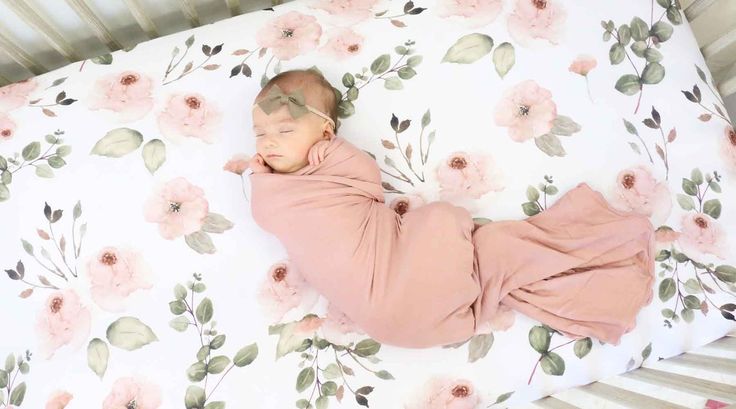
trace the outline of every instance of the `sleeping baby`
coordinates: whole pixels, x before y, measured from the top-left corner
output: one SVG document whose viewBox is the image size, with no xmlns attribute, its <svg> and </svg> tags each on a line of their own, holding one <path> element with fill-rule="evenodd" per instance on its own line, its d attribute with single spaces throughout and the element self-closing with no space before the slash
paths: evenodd
<svg viewBox="0 0 736 409">
<path fill-rule="evenodd" d="M 372 157 L 336 133 L 338 97 L 329 82 L 315 70 L 290 70 L 273 77 L 257 95 L 252 113 L 257 152 L 250 161 L 251 209 L 253 219 L 263 229 L 277 237 L 307 282 L 370 336 L 381 343 L 417 349 L 466 341 L 505 311 L 518 311 L 573 338 L 593 337 L 618 346 L 621 336 L 635 328 L 638 310 L 651 302 L 654 277 L 654 229 L 647 217 L 612 209 L 602 195 L 581 182 L 545 211 L 524 220 L 497 221 L 476 227 L 468 210 L 439 200 L 400 215 L 385 204 L 379 166 Z"/>
</svg>

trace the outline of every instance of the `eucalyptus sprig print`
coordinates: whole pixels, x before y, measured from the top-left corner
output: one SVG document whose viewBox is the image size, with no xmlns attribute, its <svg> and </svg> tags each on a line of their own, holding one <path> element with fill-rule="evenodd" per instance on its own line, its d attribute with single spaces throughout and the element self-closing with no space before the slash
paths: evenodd
<svg viewBox="0 0 736 409">
<path fill-rule="evenodd" d="M 90 152 L 90 155 L 96 155 L 114 158 L 120 158 L 138 149 L 143 143 L 144 137 L 139 131 L 125 127 L 113 129 L 107 132 L 93 147 Z M 162 140 L 155 138 L 145 143 L 141 151 L 141 155 L 145 166 L 148 171 L 153 174 L 161 167 L 166 160 L 166 145 Z"/>
<path fill-rule="evenodd" d="M 141 348 L 159 340 L 152 329 L 138 318 L 130 316 L 123 316 L 111 323 L 106 330 L 106 342 L 100 338 L 94 338 L 89 342 L 87 350 L 87 362 L 90 369 L 102 379 L 107 369 L 110 355 L 110 349 L 107 342 L 114 347 L 130 352 Z"/>
<path fill-rule="evenodd" d="M 185 332 L 191 325 L 199 339 L 200 347 L 196 354 L 196 362 L 190 365 L 186 371 L 186 375 L 190 382 L 194 383 L 187 388 L 184 399 L 186 409 L 225 409 L 225 401 L 213 401 L 212 397 L 222 381 L 234 367 L 243 367 L 252 363 L 258 355 L 258 348 L 256 342 L 246 346 L 236 352 L 232 359 L 215 351 L 223 347 L 226 341 L 226 335 L 219 332 L 216 328 L 213 303 L 209 298 L 205 297 L 197 303 L 195 299 L 195 294 L 201 294 L 207 289 L 200 274 L 194 273 L 194 281 L 188 281 L 185 286 L 178 283 L 174 289 L 174 300 L 169 303 L 169 309 L 176 317 L 170 321 L 170 326 L 178 332 Z M 208 381 L 217 374 L 222 374 L 208 393 Z M 203 382 L 202 386 L 196 385 Z"/>
<path fill-rule="evenodd" d="M 397 14 L 386 16 L 386 14 L 389 10 L 388 9 L 375 14 L 375 19 L 389 19 L 392 24 L 397 27 L 402 28 L 407 26 L 404 22 L 397 19 L 404 16 L 417 15 L 421 13 L 426 10 L 426 8 L 418 7 L 414 7 L 413 1 L 408 1 L 403 5 L 403 14 Z"/>
<path fill-rule="evenodd" d="M 262 75 L 260 85 L 263 89 L 270 79 L 268 75 L 268 70 L 271 64 L 276 57 L 275 55 L 272 55 L 270 59 L 267 62 Z M 281 61 L 280 58 L 274 66 L 273 70 L 274 74 L 279 74 L 281 71 Z M 321 73 L 321 71 L 315 66 L 313 66 L 308 69 L 314 70 Z M 263 48 L 259 54 L 259 59 L 263 53 L 264 55 L 267 48 Z"/>
<path fill-rule="evenodd" d="M 367 73 L 369 68 L 363 67 L 361 73 L 345 73 L 342 78 L 342 85 L 348 89 L 344 94 L 339 90 L 335 89 L 338 99 L 338 117 L 347 118 L 355 113 L 355 107 L 353 103 L 359 97 L 359 93 L 362 88 L 377 80 L 383 80 L 384 88 L 391 90 L 398 90 L 403 89 L 403 80 L 408 80 L 414 77 L 417 73 L 415 69 L 423 60 L 422 55 L 412 55 L 416 51 L 411 48 L 416 42 L 409 40 L 394 49 L 399 58 L 392 64 L 391 54 L 382 54 L 373 61 L 370 66 L 370 77 Z"/>
<path fill-rule="evenodd" d="M 515 63 L 515 50 L 512 44 L 505 42 L 501 43 L 494 49 L 494 40 L 488 35 L 481 33 L 471 33 L 460 38 L 449 48 L 440 63 L 448 62 L 459 64 L 471 64 L 476 62 L 487 55 L 493 50 L 492 60 L 497 73 L 502 79 L 511 69 Z"/>
<path fill-rule="evenodd" d="M 263 47 L 259 47 L 252 51 L 245 49 L 238 49 L 232 52 L 232 55 L 239 56 L 245 55 L 238 65 L 232 66 L 230 73 L 230 78 L 234 77 L 241 74 L 246 77 L 250 78 L 252 75 L 252 70 L 250 66 L 246 62 L 249 58 L 257 52 L 259 59 L 263 57 L 267 52 L 268 48 Z M 268 77 L 266 77 L 266 82 L 268 81 Z M 262 85 L 266 83 L 262 83 Z"/>
<path fill-rule="evenodd" d="M 31 296 L 35 288 L 58 290 L 60 285 L 68 283 L 70 277 L 78 278 L 77 264 L 81 251 L 83 240 L 86 233 L 87 223 L 82 223 L 77 231 L 76 225 L 82 214 L 81 202 L 78 201 L 73 209 L 71 232 L 72 246 L 70 250 L 71 256 L 67 255 L 67 240 L 63 233 L 58 236 L 53 226 L 61 220 L 63 213 L 62 209 L 53 210 L 49 204 L 45 202 L 43 212 L 47 223 L 48 231 L 44 228 L 37 228 L 36 231 L 41 240 L 52 243 L 52 252 L 56 251 L 59 257 L 52 257 L 51 253 L 43 245 L 38 245 L 41 255 L 47 262 L 41 261 L 36 253 L 36 248 L 28 241 L 21 237 L 21 244 L 26 253 L 33 258 L 40 267 L 48 272 L 53 281 L 41 274 L 36 274 L 37 283 L 32 282 L 27 276 L 26 267 L 22 260 L 17 261 L 15 269 L 5 269 L 10 279 L 22 282 L 30 286 L 19 295 L 22 299 Z"/>
<path fill-rule="evenodd" d="M 660 278 L 670 274 L 660 282 L 658 289 L 659 298 L 664 303 L 676 296 L 674 308 L 663 308 L 664 325 L 671 328 L 672 322 L 677 323 L 681 317 L 687 324 L 693 321 L 695 311 L 700 311 L 704 316 L 708 314 L 710 306 L 720 311 L 723 317 L 733 321 L 736 304 L 728 303 L 718 306 L 707 294 L 715 294 L 716 290 L 708 285 L 703 277 L 709 278 L 718 290 L 736 297 L 736 268 L 727 264 L 716 266 L 711 263 L 707 265 L 694 260 L 671 246 L 669 250 L 662 249 L 655 258 L 663 270 L 659 272 Z M 721 216 L 722 206 L 719 199 L 706 199 L 709 190 L 721 194 L 720 180 L 721 176 L 717 173 L 703 175 L 699 168 L 692 169 L 690 178 L 683 178 L 682 183 L 683 192 L 677 195 L 677 202 L 683 210 L 703 213 L 715 220 Z M 692 267 L 692 276 L 684 280 L 680 275 Z M 708 224 L 712 222 L 699 215 L 696 223 Z M 677 312 L 681 302 L 683 307 Z M 698 296 L 702 294 L 703 300 Z M 660 228 L 670 229 L 665 226 Z"/>
<path fill-rule="evenodd" d="M 196 71 L 197 69 L 202 68 L 209 71 L 217 70 L 220 66 L 219 64 L 209 64 L 205 65 L 211 58 L 219 53 L 222 49 L 223 44 L 220 44 L 213 47 L 205 44 L 202 45 L 201 50 L 206 57 L 200 64 L 194 67 L 194 60 L 188 61 L 177 78 L 167 81 L 168 76 L 173 72 L 186 57 L 195 40 L 195 36 L 191 35 L 185 42 L 186 49 L 177 62 L 173 62 L 180 53 L 180 48 L 176 45 L 172 51 L 171 58 L 167 67 L 162 81 L 162 85 L 166 85 L 178 80 Z"/>
<path fill-rule="evenodd" d="M 51 178 L 55 175 L 53 169 L 60 169 L 68 163 L 63 159 L 71 153 L 71 146 L 67 145 L 63 145 L 64 140 L 60 137 L 64 135 L 64 131 L 56 130 L 53 135 L 49 134 L 43 138 L 49 145 L 42 154 L 42 142 L 35 141 L 28 144 L 22 149 L 21 153 L 15 152 L 12 157 L 5 157 L 0 154 L 0 202 L 7 201 L 10 197 L 9 185 L 13 182 L 14 175 L 21 170 L 30 167 L 34 167 L 37 176 L 45 178 Z"/>
<path fill-rule="evenodd" d="M 32 355 L 27 349 L 24 355 L 18 355 L 17 357 L 11 353 L 7 357 L 3 369 L 0 369 L 0 405 L 6 407 L 20 407 L 23 403 L 26 392 L 26 382 L 17 383 L 19 374 L 27 375 L 31 369 L 29 363 Z"/>
<path fill-rule="evenodd" d="M 714 171 L 712 176 L 709 172 L 704 178 L 700 169 L 696 168 L 691 171 L 691 178 L 682 178 L 682 188 L 685 194 L 681 193 L 677 195 L 677 200 L 682 209 L 687 211 L 694 210 L 697 212 L 704 213 L 716 219 L 720 217 L 722 206 L 719 199 L 704 200 L 709 189 L 716 193 L 721 193 L 721 187 L 719 183 L 721 180 L 721 175 Z M 698 204 L 696 205 L 693 198 L 698 199 Z"/>
<path fill-rule="evenodd" d="M 57 117 L 56 113 L 48 107 L 61 106 L 67 106 L 72 104 L 78 100 L 71 98 L 67 98 L 66 91 L 60 91 L 55 97 L 55 103 L 51 104 L 42 104 L 38 105 L 38 103 L 42 101 L 43 98 L 41 98 L 30 101 L 28 106 L 33 107 L 37 107 L 41 108 L 43 113 L 47 116 L 52 117 Z"/>
<path fill-rule="evenodd" d="M 62 77 L 55 80 L 45 89 L 49 89 L 56 86 L 60 85 L 65 82 L 68 77 L 68 76 L 66 77 Z"/>
<path fill-rule="evenodd" d="M 714 111 L 703 104 L 703 96 L 700 89 L 697 84 L 693 86 L 692 91 L 684 90 L 681 91 L 684 95 L 686 99 L 693 103 L 697 104 L 707 112 L 698 117 L 701 121 L 706 122 L 715 116 L 725 121 L 729 125 L 733 127 L 734 125 L 725 112 L 725 108 L 721 107 L 725 104 L 719 95 L 708 82 L 704 71 L 695 65 L 696 70 L 699 77 L 705 84 L 716 99 L 716 102 L 713 102 Z"/>
<path fill-rule="evenodd" d="M 664 57 L 659 50 L 660 44 L 669 40 L 673 33 L 673 25 L 678 25 L 682 23 L 681 7 L 678 0 L 657 0 L 657 4 L 665 9 L 655 22 L 654 17 L 654 0 L 651 0 L 651 7 L 649 23 L 637 16 L 633 17 L 629 24 L 622 24 L 617 29 L 613 20 L 601 21 L 601 25 L 604 30 L 602 38 L 604 42 L 608 42 L 613 37 L 616 41 L 609 50 L 609 60 L 612 65 L 618 65 L 626 59 L 630 62 L 635 74 L 625 74 L 616 81 L 615 88 L 620 92 L 629 96 L 639 94 L 634 114 L 638 112 L 642 97 L 644 85 L 652 85 L 660 83 L 665 75 L 665 68 L 661 63 Z M 626 49 L 627 45 L 634 56 L 644 59 L 644 67 L 640 72 L 631 55 Z M 665 15 L 670 22 L 662 21 Z"/>
<path fill-rule="evenodd" d="M 510 391 L 512 392 L 507 392 L 500 395 L 497 398 L 493 403 L 485 407 L 489 408 L 497 404 L 501 403 L 505 401 L 510 397 L 512 396 L 515 391 Z"/>
<path fill-rule="evenodd" d="M 641 354 L 642 359 L 640 364 L 638 365 L 641 366 L 646 359 L 650 356 L 652 347 L 652 343 L 650 341 L 642 351 Z M 627 366 L 627 371 L 632 369 L 636 366 L 636 362 L 633 357 L 628 361 Z"/>
<path fill-rule="evenodd" d="M 650 342 L 649 342 L 646 347 L 642 350 L 641 354 L 642 358 L 642 362 L 646 360 L 651 354 L 652 347 L 652 343 Z"/>
<path fill-rule="evenodd" d="M 529 185 L 526 192 L 526 197 L 529 200 L 521 205 L 524 214 L 531 217 L 547 209 L 547 196 L 555 196 L 559 191 L 557 187 L 553 185 L 554 181 L 552 176 L 544 175 L 544 182 L 540 183 L 536 186 Z M 541 197 L 542 202 L 539 201 Z"/>
<path fill-rule="evenodd" d="M 490 350 L 494 342 L 494 336 L 492 332 L 485 334 L 476 334 L 464 341 L 460 342 L 441 346 L 444 348 L 457 348 L 467 343 L 468 345 L 468 362 L 472 363 L 485 357 Z"/>
<path fill-rule="evenodd" d="M 658 130 L 661 137 L 661 142 L 655 142 L 655 147 L 657 154 L 664 164 L 666 173 L 666 180 L 668 180 L 669 172 L 669 145 L 673 143 L 677 137 L 677 132 L 675 128 L 670 129 L 666 137 L 662 128 L 662 122 L 660 113 L 652 105 L 651 117 L 643 120 L 642 123 L 652 129 Z M 638 138 L 648 155 L 651 163 L 655 163 L 646 144 L 639 134 L 635 126 L 624 118 L 624 124 L 628 132 Z M 628 142 L 634 152 L 641 155 L 641 151 L 638 145 L 632 142 Z"/>
<path fill-rule="evenodd" d="M 390 151 L 398 151 L 409 170 L 418 181 L 417 183 L 425 183 L 425 177 L 424 168 L 427 162 L 430 149 L 435 139 L 435 130 L 431 131 L 426 138 L 426 152 L 424 146 L 424 134 L 425 130 L 431 122 L 431 114 L 429 108 L 422 117 L 422 127 L 419 136 L 419 160 L 421 168 L 421 174 L 417 171 L 412 163 L 412 157 L 414 149 L 410 141 L 403 147 L 399 134 L 404 132 L 411 126 L 411 119 L 399 120 L 393 112 L 390 122 L 390 125 L 394 133 L 394 140 L 382 139 L 381 141 L 384 148 Z M 379 166 L 381 172 L 399 181 L 415 186 L 411 176 L 409 176 L 401 170 L 394 160 L 387 155 L 384 155 L 384 163 L 394 171 L 388 171 Z M 404 193 L 396 188 L 390 182 L 381 182 L 385 191 L 391 193 Z M 373 153 L 365 151 L 375 159 L 377 159 Z"/>
<path fill-rule="evenodd" d="M 381 362 L 377 355 L 382 345 L 369 337 L 356 343 L 351 342 L 347 345 L 339 345 L 320 337 L 315 334 L 309 337 L 298 331 L 299 325 L 307 320 L 320 319 L 314 314 L 307 314 L 301 320 L 277 324 L 269 326 L 269 335 L 279 335 L 276 356 L 276 360 L 293 352 L 300 353 L 301 362 L 299 364 L 300 371 L 297 376 L 296 383 L 296 390 L 300 393 L 309 390 L 310 394 L 308 398 L 301 398 L 296 401 L 296 407 L 310 409 L 324 409 L 328 407 L 330 397 L 334 396 L 340 404 L 344 397 L 346 388 L 352 394 L 359 405 L 369 407 L 368 395 L 374 390 L 373 386 L 367 385 L 357 388 L 351 386 L 346 376 L 355 376 L 355 372 L 346 362 L 346 357 L 352 360 L 365 370 L 383 380 L 393 380 L 394 378 L 388 371 L 370 369 L 360 360 L 364 359 L 374 364 Z M 320 353 L 323 357 L 320 365 Z M 331 362 L 323 366 L 326 360 Z"/>
<path fill-rule="evenodd" d="M 574 342 L 574 353 L 580 359 L 586 356 L 592 348 L 592 340 L 588 337 L 578 339 L 574 339 L 550 349 L 551 339 L 554 334 L 564 335 L 562 333 L 546 325 L 539 325 L 531 328 L 529 332 L 529 342 L 533 349 L 541 354 L 535 365 L 529 377 L 528 384 L 530 384 L 537 367 L 541 364 L 542 369 L 547 375 L 559 376 L 563 375 L 565 371 L 565 361 L 561 356 L 553 351 Z"/>
<path fill-rule="evenodd" d="M 96 64 L 101 65 L 111 65 L 114 59 L 112 53 L 108 53 L 96 56 L 88 60 Z M 81 72 L 88 59 L 86 59 L 81 62 L 79 70 Z M 136 47 L 134 45 L 131 47 L 127 47 L 122 50 L 126 51 L 126 52 L 131 50 Z"/>
<path fill-rule="evenodd" d="M 732 296 L 736 297 L 734 283 L 736 283 L 736 267 L 729 265 L 723 265 L 715 266 L 711 264 L 706 265 L 690 259 L 687 255 L 672 248 L 669 250 L 661 250 L 656 259 L 664 270 L 658 275 L 662 276 L 670 272 L 670 276 L 663 279 L 660 283 L 658 289 L 658 294 L 661 301 L 666 303 L 675 296 L 675 305 L 671 308 L 664 308 L 661 312 L 664 318 L 664 325 L 670 328 L 682 318 L 685 322 L 690 323 L 694 320 L 696 310 L 701 312 L 703 316 L 707 315 L 710 309 L 709 305 L 720 312 L 725 319 L 735 321 L 736 303 L 726 303 L 718 306 L 707 294 L 715 294 L 716 290 L 709 286 L 701 276 L 707 276 L 719 290 Z M 689 266 L 692 270 L 692 276 L 683 281 L 684 277 L 680 277 Z M 702 299 L 698 295 L 702 295 Z"/>
<path fill-rule="evenodd" d="M 570 136 L 581 131 L 582 127 L 570 117 L 563 115 L 559 115 L 554 119 L 552 128 L 549 132 L 540 136 L 534 137 L 535 146 L 550 157 L 562 157 L 566 156 L 566 152 L 559 137 L 557 136 Z"/>
</svg>

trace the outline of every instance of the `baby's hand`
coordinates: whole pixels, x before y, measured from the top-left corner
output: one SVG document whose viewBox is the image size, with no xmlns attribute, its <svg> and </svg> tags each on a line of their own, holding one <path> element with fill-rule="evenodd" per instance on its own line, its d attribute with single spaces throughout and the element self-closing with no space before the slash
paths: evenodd
<svg viewBox="0 0 736 409">
<path fill-rule="evenodd" d="M 249 163 L 249 168 L 255 173 L 273 173 L 273 169 L 265 163 L 265 161 L 260 154 L 256 153 L 251 159 Z"/>
</svg>

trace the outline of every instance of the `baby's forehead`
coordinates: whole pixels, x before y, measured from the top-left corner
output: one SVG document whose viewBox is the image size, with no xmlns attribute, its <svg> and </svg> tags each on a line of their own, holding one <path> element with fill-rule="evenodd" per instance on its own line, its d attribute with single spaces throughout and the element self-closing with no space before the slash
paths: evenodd
<svg viewBox="0 0 736 409">
<path fill-rule="evenodd" d="M 283 117 L 284 116 L 279 117 L 274 114 L 270 115 L 264 115 L 259 117 L 261 118 L 254 119 L 253 128 L 258 128 L 264 126 L 276 125 L 287 124 L 294 124 L 298 122 L 297 120 L 289 116 Z"/>
</svg>

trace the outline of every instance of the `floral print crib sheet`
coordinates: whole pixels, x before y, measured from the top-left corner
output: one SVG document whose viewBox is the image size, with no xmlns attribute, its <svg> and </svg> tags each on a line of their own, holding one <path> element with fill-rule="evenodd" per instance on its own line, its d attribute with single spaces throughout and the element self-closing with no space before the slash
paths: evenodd
<svg viewBox="0 0 736 409">
<path fill-rule="evenodd" d="M 358 408 L 470 408 L 511 406 L 638 367 L 708 343 L 734 328 L 736 284 L 736 133 L 676 0 L 632 0 L 596 5 L 568 0 L 400 1 L 296 1 L 139 44 L 135 48 L 93 58 L 0 89 L 0 262 L 4 271 L 1 283 L 0 407 L 15 408 Z M 255 147 L 250 130 L 250 104 L 264 82 L 281 71 L 296 68 L 317 68 L 331 81 L 339 96 L 339 133 L 375 157 L 382 171 L 387 204 L 402 214 L 433 200 L 446 200 L 471 210 L 477 223 L 523 218 L 545 211 L 561 193 L 584 181 L 599 190 L 618 208 L 647 214 L 657 228 L 658 250 L 654 301 L 639 314 L 637 328 L 614 347 L 592 339 L 570 340 L 551 328 L 508 310 L 466 343 L 421 350 L 403 349 L 377 343 L 305 283 L 277 240 L 259 229 L 249 216 L 249 188 L 243 167 Z"/>
</svg>

